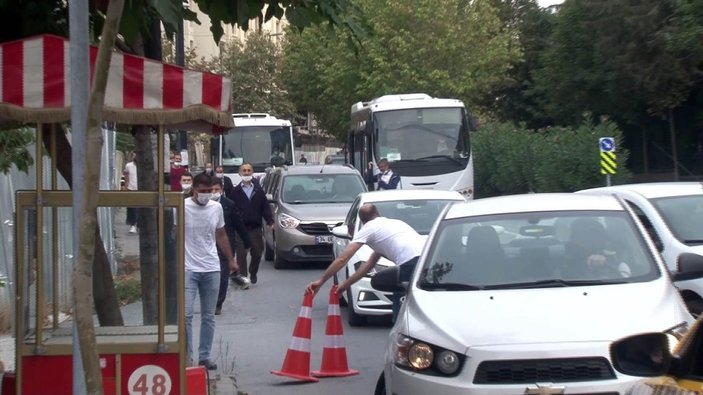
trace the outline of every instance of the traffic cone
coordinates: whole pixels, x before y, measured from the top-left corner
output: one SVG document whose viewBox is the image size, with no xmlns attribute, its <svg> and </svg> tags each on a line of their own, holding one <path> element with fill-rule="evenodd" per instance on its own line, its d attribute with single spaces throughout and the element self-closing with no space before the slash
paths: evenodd
<svg viewBox="0 0 703 395">
<path fill-rule="evenodd" d="M 339 299 L 336 293 L 338 287 L 334 285 L 331 290 L 328 308 L 328 314 L 326 326 L 325 341 L 322 358 L 321 369 L 312 373 L 314 376 L 323 377 L 336 377 L 349 376 L 359 374 L 359 371 L 348 368 L 347 358 L 343 335 L 343 329 L 339 303 Z"/>
<path fill-rule="evenodd" d="M 282 366 L 281 370 L 275 371 L 271 371 L 272 374 L 290 377 L 299 380 L 317 382 L 320 380 L 310 375 L 310 346 L 312 327 L 312 322 L 311 315 L 312 309 L 313 293 L 306 293 L 304 297 L 303 302 L 293 333 L 292 339 Z"/>
</svg>

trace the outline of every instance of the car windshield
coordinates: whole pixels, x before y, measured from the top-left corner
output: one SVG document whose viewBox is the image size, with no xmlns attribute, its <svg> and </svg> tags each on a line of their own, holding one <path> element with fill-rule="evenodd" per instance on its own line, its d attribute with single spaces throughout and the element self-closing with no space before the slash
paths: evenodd
<svg viewBox="0 0 703 395">
<path fill-rule="evenodd" d="M 491 289 L 535 288 L 599 285 L 650 281 L 661 276 L 658 268 L 642 237 L 634 223 L 626 213 L 609 211 L 561 212 L 522 213 L 463 218 L 443 221 L 435 234 L 419 282 L 419 287 L 430 290 L 468 290 Z"/>
<path fill-rule="evenodd" d="M 453 200 L 405 200 L 401 201 L 373 202 L 381 216 L 401 220 L 407 223 L 417 232 L 422 235 L 428 235 L 433 225 L 440 213 L 445 207 L 449 203 L 453 202 Z"/>
<path fill-rule="evenodd" d="M 282 188 L 282 199 L 284 203 L 299 204 L 324 203 L 351 203 L 359 193 L 364 192 L 364 185 L 362 180 L 359 175 L 353 174 L 311 174 L 309 175 L 289 175 L 284 178 Z"/>
<path fill-rule="evenodd" d="M 653 203 L 677 239 L 683 243 L 689 245 L 694 245 L 703 244 L 703 212 L 703 194 L 697 195 L 669 197 L 652 199 Z"/>
</svg>

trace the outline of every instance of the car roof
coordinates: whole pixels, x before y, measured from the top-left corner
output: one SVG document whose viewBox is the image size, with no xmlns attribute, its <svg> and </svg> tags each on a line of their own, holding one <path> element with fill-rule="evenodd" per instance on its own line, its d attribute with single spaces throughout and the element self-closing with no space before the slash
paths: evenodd
<svg viewBox="0 0 703 395">
<path fill-rule="evenodd" d="M 447 219 L 475 216 L 510 213 L 535 212 L 604 210 L 615 211 L 625 211 L 615 197 L 608 195 L 581 195 L 570 193 L 531 193 L 533 194 L 512 195 L 479 199 L 462 203 L 456 203 L 451 206 L 446 215 Z"/>
<path fill-rule="evenodd" d="M 703 183 L 699 182 L 656 182 L 654 183 L 646 183 L 626 184 L 613 186 L 588 189 L 580 191 L 578 193 L 614 193 L 628 191 L 637 193 L 648 199 L 655 198 L 677 196 L 685 196 L 703 193 Z"/>
<path fill-rule="evenodd" d="M 465 201 L 464 197 L 458 192 L 454 191 L 436 190 L 384 190 L 380 191 L 374 191 L 361 193 L 360 198 L 362 203 L 373 202 L 397 201 L 406 200 L 448 200 Z"/>
<path fill-rule="evenodd" d="M 282 173 L 288 175 L 298 175 L 321 174 L 359 174 L 355 168 L 345 165 L 329 165 L 310 165 L 288 166 L 286 168 L 282 168 Z"/>
</svg>

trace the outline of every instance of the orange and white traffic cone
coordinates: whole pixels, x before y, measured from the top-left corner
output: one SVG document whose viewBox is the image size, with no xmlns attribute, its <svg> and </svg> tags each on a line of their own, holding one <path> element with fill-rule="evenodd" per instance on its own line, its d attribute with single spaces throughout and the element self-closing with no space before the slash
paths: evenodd
<svg viewBox="0 0 703 395">
<path fill-rule="evenodd" d="M 310 375 L 310 346 L 312 327 L 312 322 L 311 315 L 312 309 L 313 293 L 306 293 L 304 297 L 302 306 L 298 316 L 291 341 L 285 358 L 281 370 L 275 371 L 271 371 L 272 374 L 290 377 L 299 380 L 316 382 L 320 380 Z"/>
<path fill-rule="evenodd" d="M 343 335 L 343 328 L 338 296 L 336 295 L 337 287 L 335 284 L 331 289 L 328 310 L 328 314 L 326 326 L 325 341 L 322 358 L 321 369 L 312 373 L 314 376 L 323 377 L 338 377 L 355 375 L 359 373 L 357 370 L 349 369 Z"/>
</svg>

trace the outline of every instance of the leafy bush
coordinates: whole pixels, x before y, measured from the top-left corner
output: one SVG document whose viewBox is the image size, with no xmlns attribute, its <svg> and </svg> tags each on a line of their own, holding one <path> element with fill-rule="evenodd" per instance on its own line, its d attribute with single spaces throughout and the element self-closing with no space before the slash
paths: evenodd
<svg viewBox="0 0 703 395">
<path fill-rule="evenodd" d="M 119 303 L 123 306 L 137 301 L 141 299 L 142 295 L 141 282 L 136 276 L 130 275 L 126 276 L 119 276 L 115 277 L 115 284 L 116 292 Z"/>
<path fill-rule="evenodd" d="M 621 184 L 629 181 L 633 174 L 625 167 L 630 151 L 623 148 L 623 135 L 613 122 L 605 121 L 598 124 L 584 123 L 577 128 L 553 127 L 537 130 L 531 130 L 508 123 L 490 123 L 485 125 L 472 136 L 472 149 L 474 157 L 475 177 L 475 186 L 477 197 L 482 197 L 533 192 L 571 192 L 586 188 L 606 185 L 606 176 L 601 174 L 600 165 L 600 150 L 598 143 L 600 137 L 614 137 L 616 142 L 616 151 L 617 173 L 611 176 L 611 184 Z"/>
</svg>

